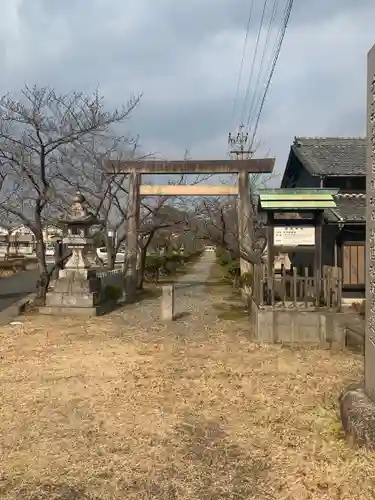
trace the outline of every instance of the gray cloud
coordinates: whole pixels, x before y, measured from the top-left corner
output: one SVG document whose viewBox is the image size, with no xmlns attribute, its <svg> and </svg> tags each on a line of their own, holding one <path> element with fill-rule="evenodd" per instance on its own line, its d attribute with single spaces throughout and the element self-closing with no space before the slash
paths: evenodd
<svg viewBox="0 0 375 500">
<path fill-rule="evenodd" d="M 127 100 L 131 93 L 144 92 L 141 104 L 128 124 L 131 132 L 140 134 L 144 149 L 158 152 L 166 157 L 181 157 L 187 146 L 195 158 L 222 157 L 226 155 L 228 131 L 239 122 L 263 3 L 257 0 L 249 35 L 249 50 L 245 60 L 244 73 L 235 116 L 232 120 L 232 110 L 249 7 L 249 0 L 160 0 L 152 2 L 144 0 L 67 0 L 60 2 L 45 0 L 15 0 L 3 3 L 0 21 L 0 61 L 2 68 L 1 92 L 16 91 L 25 83 L 49 84 L 64 90 L 74 89 L 89 91 L 98 86 L 112 106 Z M 301 0 L 296 3 L 257 134 L 262 143 L 260 153 L 270 152 L 277 157 L 278 170 L 283 168 L 294 135 L 362 135 L 365 128 L 365 87 L 366 53 L 375 41 L 373 33 L 374 0 L 355 2 L 351 0 Z M 264 46 L 265 32 L 259 48 Z"/>
</svg>

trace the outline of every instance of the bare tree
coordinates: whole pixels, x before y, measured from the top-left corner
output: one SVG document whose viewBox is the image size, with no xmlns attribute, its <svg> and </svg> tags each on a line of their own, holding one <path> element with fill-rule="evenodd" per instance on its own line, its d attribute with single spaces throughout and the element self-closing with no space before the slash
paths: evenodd
<svg viewBox="0 0 375 500">
<path fill-rule="evenodd" d="M 17 97 L 6 95 L 0 100 L 0 168 L 1 174 L 0 211 L 10 214 L 14 219 L 29 227 L 35 237 L 39 271 L 38 296 L 41 301 L 45 300 L 50 276 L 45 257 L 45 243 L 43 237 L 43 226 L 47 218 L 63 211 L 66 206 L 66 200 L 64 194 L 65 186 L 61 175 L 66 167 L 66 158 L 75 153 L 78 145 L 82 146 L 94 137 L 99 137 L 106 133 L 111 125 L 120 123 L 127 118 L 139 101 L 140 97 L 133 97 L 123 108 L 110 111 L 105 110 L 103 98 L 96 92 L 90 96 L 76 92 L 61 94 L 48 87 L 35 87 L 30 88 L 26 86 Z"/>
<path fill-rule="evenodd" d="M 192 228 L 196 233 L 198 237 L 210 242 L 220 248 L 228 252 L 231 256 L 233 260 L 242 259 L 252 265 L 260 263 L 266 244 L 263 221 L 258 211 L 256 193 L 258 189 L 265 187 L 274 176 L 265 176 L 256 174 L 250 176 L 250 182 L 251 190 L 250 194 L 251 202 L 251 210 L 245 222 L 250 227 L 250 238 L 251 244 L 249 248 L 239 243 L 239 230 L 237 204 L 236 198 L 205 198 L 201 200 L 196 208 L 197 216 L 192 219 L 192 224 L 198 218 L 199 222 Z"/>
<path fill-rule="evenodd" d="M 171 205 L 166 203 L 167 198 L 159 198 L 151 213 L 148 213 L 141 222 L 139 238 L 139 260 L 137 281 L 139 289 L 142 289 L 144 280 L 145 267 L 148 250 L 151 246 L 153 242 L 157 241 L 157 247 L 170 247 L 173 239 L 177 245 L 176 237 L 184 231 L 188 226 L 189 213 L 185 211 L 177 209 Z"/>
<path fill-rule="evenodd" d="M 117 137 L 113 132 L 99 136 L 93 135 L 83 144 L 79 143 L 75 145 L 73 154 L 64 159 L 65 169 L 59 175 L 63 182 L 74 190 L 78 185 L 80 190 L 84 194 L 91 210 L 99 220 L 98 231 L 107 249 L 108 260 L 107 264 L 109 268 L 113 268 L 118 250 L 125 240 L 126 234 L 127 206 L 127 176 L 120 173 L 108 173 L 104 167 L 105 161 L 116 156 L 116 159 L 133 158 L 137 145 L 136 139 L 125 137 Z M 117 236 L 113 244 L 109 235 L 110 230 Z"/>
</svg>

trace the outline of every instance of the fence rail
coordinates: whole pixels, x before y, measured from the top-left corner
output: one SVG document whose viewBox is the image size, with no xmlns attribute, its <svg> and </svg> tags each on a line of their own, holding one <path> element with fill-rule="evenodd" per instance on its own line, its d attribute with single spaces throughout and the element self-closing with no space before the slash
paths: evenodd
<svg viewBox="0 0 375 500">
<path fill-rule="evenodd" d="M 322 272 L 313 277 L 309 276 L 308 268 L 305 268 L 303 276 L 297 274 L 297 269 L 294 267 L 290 273 L 282 269 L 280 274 L 273 273 L 272 276 L 268 276 L 264 265 L 255 266 L 254 273 L 253 300 L 259 306 L 272 306 L 282 308 L 308 308 L 325 307 L 338 310 L 341 308 L 342 290 L 342 275 L 341 268 L 324 266 Z"/>
</svg>

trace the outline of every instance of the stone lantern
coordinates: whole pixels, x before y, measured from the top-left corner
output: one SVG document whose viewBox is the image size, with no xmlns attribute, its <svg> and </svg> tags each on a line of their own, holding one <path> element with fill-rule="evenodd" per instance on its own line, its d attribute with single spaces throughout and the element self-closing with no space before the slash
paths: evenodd
<svg viewBox="0 0 375 500">
<path fill-rule="evenodd" d="M 91 231 L 92 226 L 101 222 L 88 210 L 85 198 L 81 192 L 77 191 L 66 219 L 59 222 L 66 227 L 67 235 L 62 239 L 71 255 L 64 269 L 60 270 L 52 291 L 47 294 L 45 306 L 40 309 L 40 313 L 49 314 L 72 315 L 96 315 L 98 310 L 100 294 L 100 282 L 95 273 L 103 266 L 97 256 Z"/>
<path fill-rule="evenodd" d="M 68 216 L 65 220 L 61 220 L 60 223 L 67 228 L 67 235 L 63 240 L 69 250 L 72 254 L 65 266 L 65 269 L 60 272 L 61 277 L 72 272 L 79 273 L 86 277 L 90 274 L 89 271 L 101 267 L 100 259 L 98 258 L 91 233 L 92 226 L 101 223 L 88 209 L 85 198 L 81 192 L 77 191 L 71 207 Z"/>
</svg>

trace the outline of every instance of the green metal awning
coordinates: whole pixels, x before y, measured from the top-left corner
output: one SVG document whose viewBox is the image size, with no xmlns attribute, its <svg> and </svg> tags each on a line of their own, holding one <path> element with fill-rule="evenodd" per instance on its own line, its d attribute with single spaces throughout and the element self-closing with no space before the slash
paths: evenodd
<svg viewBox="0 0 375 500">
<path fill-rule="evenodd" d="M 278 189 L 262 189 L 258 191 L 260 208 L 265 211 L 284 210 L 288 211 L 311 210 L 322 210 L 332 208 L 336 208 L 336 203 L 333 197 L 338 194 L 339 189 L 311 188 L 282 188 Z"/>
</svg>

